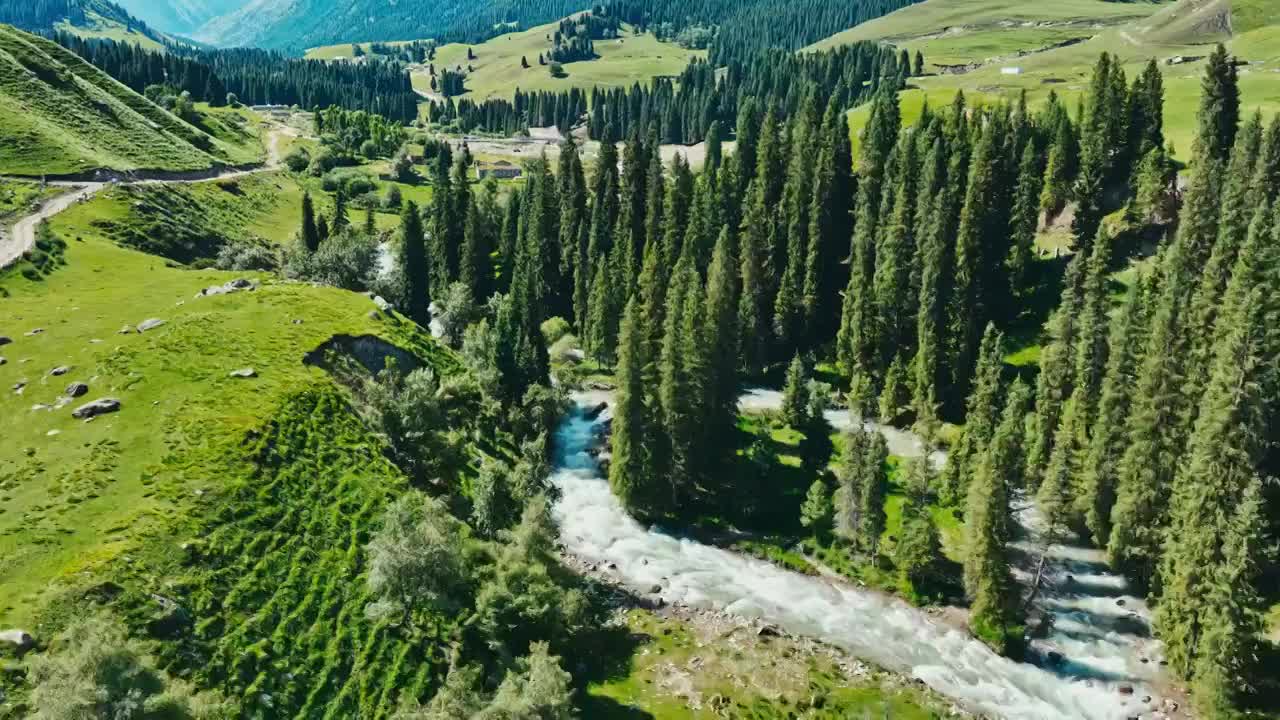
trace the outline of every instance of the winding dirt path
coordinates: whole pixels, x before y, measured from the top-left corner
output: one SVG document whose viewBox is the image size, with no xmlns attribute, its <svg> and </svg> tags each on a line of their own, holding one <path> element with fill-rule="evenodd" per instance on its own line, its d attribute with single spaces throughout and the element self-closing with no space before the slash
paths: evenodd
<svg viewBox="0 0 1280 720">
<path fill-rule="evenodd" d="M 127 179 L 105 182 L 84 182 L 52 181 L 47 184 L 57 187 L 66 187 L 68 191 L 47 200 L 30 213 L 17 220 L 6 234 L 0 232 L 0 270 L 19 260 L 34 244 L 38 225 L 75 205 L 92 197 L 110 185 L 124 186 L 166 184 L 185 184 L 237 178 L 278 169 L 283 163 L 281 141 L 284 136 L 297 136 L 297 130 L 287 126 L 271 126 L 268 131 L 266 163 L 253 167 L 213 169 L 183 173 L 142 171 L 124 174 Z"/>
</svg>

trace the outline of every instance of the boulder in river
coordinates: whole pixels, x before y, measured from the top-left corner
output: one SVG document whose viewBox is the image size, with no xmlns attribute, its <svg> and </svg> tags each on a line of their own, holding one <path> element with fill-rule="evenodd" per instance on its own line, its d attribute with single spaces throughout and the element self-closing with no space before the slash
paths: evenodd
<svg viewBox="0 0 1280 720">
<path fill-rule="evenodd" d="M 596 419 L 608 408 L 608 404 L 605 402 L 600 402 L 600 403 L 588 409 L 585 414 L 585 418 L 592 421 Z"/>
<path fill-rule="evenodd" d="M 74 382 L 69 384 L 65 390 L 66 396 L 73 398 L 78 398 L 88 393 L 89 389 L 88 385 L 82 382 Z"/>
<path fill-rule="evenodd" d="M 89 419 L 100 415 L 117 412 L 121 407 L 121 403 L 118 399 L 110 398 L 102 398 L 81 406 L 72 412 L 72 416 L 78 419 Z"/>
</svg>

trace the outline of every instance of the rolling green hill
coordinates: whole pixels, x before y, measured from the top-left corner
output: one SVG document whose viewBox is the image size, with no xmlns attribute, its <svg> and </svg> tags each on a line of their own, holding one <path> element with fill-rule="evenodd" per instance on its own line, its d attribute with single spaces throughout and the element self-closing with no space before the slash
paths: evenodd
<svg viewBox="0 0 1280 720">
<path fill-rule="evenodd" d="M 261 149 L 255 136 L 228 125 L 231 119 L 210 114 L 199 120 L 209 131 L 200 130 L 172 115 L 57 44 L 6 26 L 0 26 L 0 174 L 36 175 L 77 173 L 102 168 L 121 170 L 150 169 L 176 171 L 207 168 L 214 165 L 248 163 L 260 159 Z"/>
<path fill-rule="evenodd" d="M 913 79 L 902 100 L 909 121 L 926 100 L 935 106 L 949 102 L 958 89 L 974 100 L 991 102 L 1013 97 L 1025 89 L 1032 104 L 1043 100 L 1052 89 L 1072 105 L 1086 86 L 1093 65 L 1102 51 L 1120 57 L 1130 78 L 1151 58 L 1159 60 L 1166 79 L 1165 133 L 1183 158 L 1191 148 L 1204 58 L 1221 41 L 1247 65 L 1239 69 L 1243 111 L 1280 112 L 1280 4 L 1265 0 L 1182 0 L 1154 4 L 1074 0 L 1031 4 L 1010 0 L 928 0 L 823 41 L 814 47 L 828 47 L 856 40 L 879 39 L 925 53 L 927 69 L 938 71 L 937 64 L 973 64 L 959 72 L 943 72 Z M 1070 45 L 1051 48 L 1046 31 L 1082 34 Z M 855 110 L 850 121 L 857 130 L 865 120 L 866 109 Z"/>
<path fill-rule="evenodd" d="M 674 43 L 659 42 L 652 33 L 638 33 L 631 26 L 624 26 L 623 37 L 613 40 L 598 40 L 593 43 L 598 58 L 564 64 L 565 78 L 553 77 L 546 66 L 539 66 L 538 55 L 548 53 L 552 44 L 548 37 L 557 31 L 558 22 L 501 35 L 479 44 L 469 45 L 456 43 L 444 45 L 437 49 L 435 67 L 439 70 L 471 67 L 466 80 L 467 98 L 476 101 L 494 97 L 510 98 L 516 89 L 524 91 L 562 91 L 576 87 L 588 90 L 594 87 L 623 87 L 658 76 L 679 74 L 693 58 L 706 56 L 706 52 L 686 49 Z M 350 59 L 353 46 L 345 44 L 315 48 L 308 51 L 307 57 L 318 59 Z M 414 70 L 414 86 L 421 92 L 430 92 L 430 77 L 424 67 Z M 530 67 L 522 68 L 521 57 L 528 61 Z M 468 48 L 476 57 L 468 61 Z"/>
</svg>

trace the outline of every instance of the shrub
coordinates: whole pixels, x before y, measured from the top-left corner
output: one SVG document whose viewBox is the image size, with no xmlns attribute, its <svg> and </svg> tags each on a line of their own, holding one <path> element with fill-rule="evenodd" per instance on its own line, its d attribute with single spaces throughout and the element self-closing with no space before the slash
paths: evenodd
<svg viewBox="0 0 1280 720">
<path fill-rule="evenodd" d="M 306 170 L 313 161 L 309 152 L 306 148 L 296 148 L 284 158 L 284 163 L 288 170 L 296 173 L 300 173 Z"/>
<path fill-rule="evenodd" d="M 552 317 L 541 324 L 541 331 L 545 341 L 549 346 L 554 344 L 562 338 L 570 333 L 572 329 L 570 323 L 562 317 Z"/>
<path fill-rule="evenodd" d="M 308 253 L 304 248 L 298 247 L 289 252 L 284 272 L 290 278 L 316 282 L 349 290 L 360 291 L 366 290 L 373 282 L 378 267 L 378 248 L 373 239 L 358 231 L 348 228 L 339 234 L 326 239 L 314 253 Z"/>
<path fill-rule="evenodd" d="M 347 197 L 354 197 L 376 190 L 376 183 L 368 176 L 356 170 L 347 169 L 329 171 L 322 180 L 322 188 L 328 192 L 341 192 Z"/>
<path fill-rule="evenodd" d="M 455 282 L 448 287 L 443 297 L 439 301 L 441 311 L 437 318 L 443 331 L 443 340 L 451 347 L 457 348 L 461 345 L 466 328 L 479 319 L 480 310 L 473 299 L 470 287 L 460 282 Z"/>
<path fill-rule="evenodd" d="M 222 246 L 214 262 L 214 266 L 219 270 L 242 271 L 276 271 L 280 265 L 279 250 L 263 242 L 233 241 Z"/>
<path fill-rule="evenodd" d="M 388 188 L 383 202 L 383 206 L 388 209 L 399 209 L 403 202 L 401 189 L 393 185 Z"/>
</svg>

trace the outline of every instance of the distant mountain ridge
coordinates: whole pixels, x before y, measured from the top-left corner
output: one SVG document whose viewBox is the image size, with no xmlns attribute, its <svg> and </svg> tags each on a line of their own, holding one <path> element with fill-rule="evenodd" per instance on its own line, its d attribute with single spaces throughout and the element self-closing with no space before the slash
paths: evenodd
<svg viewBox="0 0 1280 720">
<path fill-rule="evenodd" d="M 160 36 L 142 20 L 132 14 L 125 8 L 109 0 L 0 0 L 0 23 L 9 24 L 24 30 L 36 32 L 46 32 L 55 29 L 62 22 L 74 27 L 88 27 L 97 23 L 117 24 L 127 31 L 132 31 L 159 41 Z"/>
<path fill-rule="evenodd" d="M 247 4 L 247 0 L 118 0 L 119 4 L 131 13 L 161 31 L 184 35 L 190 35 L 210 21 L 238 10 Z"/>
</svg>

